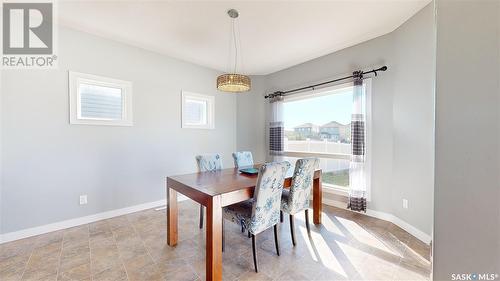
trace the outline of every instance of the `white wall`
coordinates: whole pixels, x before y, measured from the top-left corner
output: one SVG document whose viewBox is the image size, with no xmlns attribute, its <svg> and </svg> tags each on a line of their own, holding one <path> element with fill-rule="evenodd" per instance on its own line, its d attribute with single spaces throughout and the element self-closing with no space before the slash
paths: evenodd
<svg viewBox="0 0 500 281">
<path fill-rule="evenodd" d="M 500 206 L 498 202 L 500 198 L 500 151 L 499 147 L 500 117 L 499 111 L 500 105 L 500 3 L 496 1 L 451 1 L 437 0 L 437 44 L 436 87 L 435 201 L 434 242 L 434 280 L 451 280 L 451 274 L 468 273 L 500 273 Z M 472 137 L 475 146 L 470 146 Z M 468 131 L 464 138 L 464 130 Z"/>
<path fill-rule="evenodd" d="M 377 68 L 386 64 L 390 69 L 372 80 L 372 110 L 373 124 L 372 151 L 373 155 L 371 189 L 371 201 L 368 206 L 372 210 L 389 213 L 396 216 L 429 235 L 432 230 L 433 173 L 434 95 L 434 55 L 435 45 L 433 5 L 428 5 L 394 32 L 334 53 L 266 76 L 266 91 L 261 94 L 250 107 L 248 96 L 245 100 L 238 98 L 238 125 L 248 122 L 245 118 L 240 118 L 241 113 L 240 108 L 262 112 L 262 107 L 269 111 L 268 104 L 263 100 L 263 95 L 278 89 L 285 90 L 352 74 L 353 70 Z M 259 139 L 266 138 L 266 132 L 259 128 L 252 135 L 259 135 Z M 409 209 L 402 209 L 402 198 L 409 199 Z M 267 151 L 267 146 L 260 148 Z"/>
<path fill-rule="evenodd" d="M 205 152 L 221 152 L 226 167 L 233 166 L 231 154 L 236 148 L 236 98 L 234 94 L 217 93 L 214 80 L 218 72 L 157 54 L 65 28 L 61 28 L 59 34 L 59 70 L 3 70 L 1 76 L 2 155 L 1 159 L 2 175 L 1 233 L 4 233 L 152 201 L 163 199 L 165 192 L 165 177 L 172 174 L 192 172 L 196 170 L 194 155 Z M 123 127 L 70 125 L 68 109 L 68 70 L 100 75 L 133 82 L 133 105 L 134 127 Z M 180 117 L 181 89 L 215 96 L 215 130 L 180 129 Z M 80 206 L 78 202 L 80 194 L 88 194 L 89 205 Z"/>
</svg>

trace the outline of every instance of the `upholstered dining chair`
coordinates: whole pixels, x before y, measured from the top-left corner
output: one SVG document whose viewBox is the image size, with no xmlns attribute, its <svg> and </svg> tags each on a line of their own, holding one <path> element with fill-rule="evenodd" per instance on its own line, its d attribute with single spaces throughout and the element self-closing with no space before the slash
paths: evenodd
<svg viewBox="0 0 500 281">
<path fill-rule="evenodd" d="M 223 250 L 224 248 L 224 220 L 229 220 L 237 224 L 245 227 L 251 235 L 252 241 L 252 247 L 255 272 L 258 272 L 256 249 L 256 235 L 269 228 L 274 227 L 274 234 L 276 251 L 278 256 L 280 255 L 277 229 L 277 225 L 280 220 L 280 209 L 281 199 L 284 181 L 287 172 L 290 167 L 290 163 L 284 162 L 267 163 L 261 166 L 258 176 L 253 198 L 245 201 L 224 207 L 223 212 Z"/>
<path fill-rule="evenodd" d="M 238 151 L 240 152 L 236 152 L 232 153 L 233 158 L 234 162 L 234 165 L 236 168 L 248 166 L 252 166 L 254 165 L 252 153 L 249 151 Z"/>
<path fill-rule="evenodd" d="M 294 225 L 294 215 L 297 213 L 305 210 L 305 218 L 307 231 L 310 235 L 309 214 L 308 215 L 309 201 L 313 183 L 314 172 L 319 166 L 319 158 L 305 158 L 303 159 L 299 159 L 296 163 L 291 185 L 289 190 L 285 189 L 283 191 L 281 201 L 281 212 L 289 214 L 290 228 L 293 246 L 296 245 Z M 283 221 L 282 213 L 280 213 L 280 220 Z"/>
<path fill-rule="evenodd" d="M 211 172 L 215 171 L 223 169 L 222 168 L 222 162 L 221 158 L 219 154 L 203 154 L 196 156 L 196 159 L 199 173 L 200 172 Z M 200 205 L 200 215 L 199 228 L 203 228 L 204 216 L 204 209 L 203 205 Z"/>
</svg>

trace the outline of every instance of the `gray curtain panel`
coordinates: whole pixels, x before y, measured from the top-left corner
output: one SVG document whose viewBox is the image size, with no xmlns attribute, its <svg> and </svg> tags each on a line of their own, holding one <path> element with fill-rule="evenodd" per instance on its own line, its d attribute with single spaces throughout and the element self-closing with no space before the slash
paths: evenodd
<svg viewBox="0 0 500 281">
<path fill-rule="evenodd" d="M 284 133 L 283 110 L 283 97 L 275 97 L 270 100 L 271 106 L 271 119 L 269 125 L 269 147 L 270 155 L 276 156 L 283 155 L 284 149 Z"/>
</svg>

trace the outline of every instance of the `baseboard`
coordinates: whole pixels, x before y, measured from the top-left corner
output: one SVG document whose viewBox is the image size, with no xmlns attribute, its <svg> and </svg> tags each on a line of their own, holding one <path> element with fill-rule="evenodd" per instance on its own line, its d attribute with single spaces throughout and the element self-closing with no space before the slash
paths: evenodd
<svg viewBox="0 0 500 281">
<path fill-rule="evenodd" d="M 35 227 L 7 233 L 3 234 L 0 234 L 0 244 L 9 242 L 55 231 L 90 223 L 101 220 L 119 216 L 165 205 L 165 200 L 157 200 L 159 201 L 150 202 L 132 206 L 119 209 L 112 210 L 91 215 L 67 220 Z M 183 201 L 189 199 L 181 194 L 177 201 Z"/>
<path fill-rule="evenodd" d="M 0 234 L 0 244 L 5 243 L 46 233 L 73 227 L 101 220 L 119 216 L 131 213 L 153 208 L 160 206 L 165 205 L 165 200 L 160 200 L 158 201 L 150 202 L 119 209 L 99 213 L 92 215 L 72 219 L 22 230 L 3 234 Z M 427 234 L 394 215 L 383 212 L 376 211 L 368 209 L 366 215 L 391 222 L 400 227 L 426 244 L 430 244 L 432 238 Z M 340 208 L 346 209 L 346 203 L 324 198 L 323 199 L 324 204 Z M 183 201 L 189 199 L 181 194 L 178 200 Z"/>
<path fill-rule="evenodd" d="M 430 235 L 427 234 L 396 216 L 392 214 L 387 213 L 368 209 L 364 215 L 367 215 L 373 217 L 391 222 L 403 229 L 418 239 L 425 243 L 429 245 L 432 239 Z M 346 207 L 346 203 L 334 200 L 328 199 L 323 198 L 323 202 L 324 204 L 344 209 L 348 210 Z"/>
</svg>

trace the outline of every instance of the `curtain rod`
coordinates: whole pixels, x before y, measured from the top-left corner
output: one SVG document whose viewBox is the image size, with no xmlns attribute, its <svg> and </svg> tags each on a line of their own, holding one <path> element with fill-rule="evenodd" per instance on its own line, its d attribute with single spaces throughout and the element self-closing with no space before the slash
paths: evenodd
<svg viewBox="0 0 500 281">
<path fill-rule="evenodd" d="M 312 88 L 313 89 L 319 86 L 336 82 L 348 79 L 357 77 L 362 78 L 364 74 L 374 73 L 376 77 L 377 76 L 377 72 L 380 71 L 385 71 L 388 69 L 387 66 L 382 66 L 382 67 L 368 71 L 354 71 L 352 75 L 320 83 L 312 85 L 294 89 L 285 91 L 277 91 L 268 95 L 265 96 L 266 100 L 268 98 L 273 98 L 279 96 L 285 96 L 288 94 L 294 93 L 300 91 Z"/>
</svg>

